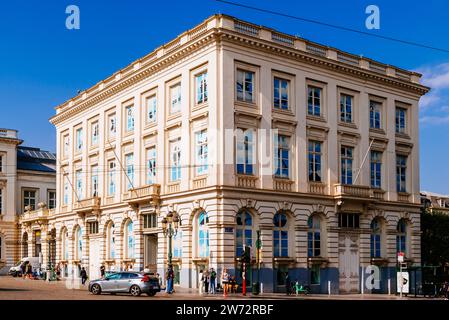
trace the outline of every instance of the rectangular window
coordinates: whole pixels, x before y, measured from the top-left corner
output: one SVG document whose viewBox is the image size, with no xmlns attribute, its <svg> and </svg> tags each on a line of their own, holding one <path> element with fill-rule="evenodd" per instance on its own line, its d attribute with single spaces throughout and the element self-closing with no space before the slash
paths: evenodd
<svg viewBox="0 0 449 320">
<path fill-rule="evenodd" d="M 236 146 L 236 165 L 238 174 L 250 175 L 254 175 L 255 157 L 255 129 L 237 129 Z"/>
<path fill-rule="evenodd" d="M 152 124 L 150 123 L 155 123 L 157 120 L 156 115 L 157 117 L 157 102 L 156 95 L 152 95 L 146 99 L 147 111 L 147 123 Z"/>
<path fill-rule="evenodd" d="M 370 101 L 370 128 L 377 129 L 381 129 L 381 104 L 375 101 Z"/>
<path fill-rule="evenodd" d="M 337 225 L 341 228 L 359 228 L 360 226 L 360 219 L 359 214 L 355 213 L 339 213 L 338 215 L 339 220 Z"/>
<path fill-rule="evenodd" d="M 115 113 L 108 116 L 108 135 L 110 139 L 115 138 L 116 134 L 117 126 L 116 117 Z"/>
<path fill-rule="evenodd" d="M 53 209 L 56 208 L 56 192 L 54 191 L 48 191 L 48 196 L 47 194 L 48 200 L 48 207 L 49 209 Z"/>
<path fill-rule="evenodd" d="M 407 123 L 406 124 L 407 120 L 406 118 L 407 116 L 407 110 L 404 108 L 397 107 L 396 110 L 396 115 L 395 120 L 396 126 L 396 133 L 406 133 Z"/>
<path fill-rule="evenodd" d="M 323 181 L 321 179 L 321 161 L 322 151 L 321 142 L 317 141 L 309 141 L 308 146 L 308 161 L 309 181 L 319 182 Z"/>
<path fill-rule="evenodd" d="M 290 81 L 288 80 L 275 77 L 274 80 L 273 102 L 274 108 L 284 110 L 288 110 L 289 108 L 289 85 Z"/>
<path fill-rule="evenodd" d="M 130 153 L 125 156 L 126 175 L 127 175 L 126 181 L 127 185 L 127 190 L 129 190 L 133 188 L 134 184 L 134 158 L 133 153 Z"/>
<path fill-rule="evenodd" d="M 88 227 L 89 233 L 90 234 L 98 234 L 99 232 L 99 225 L 98 221 L 92 221 L 94 222 L 90 222 L 88 223 L 89 229 Z"/>
<path fill-rule="evenodd" d="M 147 149 L 147 173 L 146 184 L 149 185 L 154 184 L 156 181 L 156 148 L 157 147 L 153 146 Z"/>
<path fill-rule="evenodd" d="M 181 178 L 181 152 L 180 139 L 179 139 L 172 141 L 170 144 L 170 181 L 175 182 L 175 181 L 179 181 Z"/>
<path fill-rule="evenodd" d="M 134 107 L 135 106 L 131 105 L 125 108 L 126 116 L 126 132 L 130 132 L 134 130 L 134 123 L 135 125 L 134 116 Z"/>
<path fill-rule="evenodd" d="M 275 157 L 274 162 L 275 160 L 275 176 L 282 178 L 289 178 L 289 167 L 290 145 L 289 147 L 290 142 L 290 138 L 286 136 L 282 135 L 278 135 L 277 139 L 275 141 L 275 148 L 274 153 Z"/>
<path fill-rule="evenodd" d="M 108 196 L 114 196 L 116 192 L 116 165 L 115 161 L 109 161 L 108 164 Z"/>
<path fill-rule="evenodd" d="M 98 165 L 95 165 L 91 167 L 91 193 L 92 197 L 98 197 L 98 190 L 99 186 L 98 181 Z"/>
<path fill-rule="evenodd" d="M 321 116 L 321 103 L 322 89 L 318 87 L 310 86 L 308 86 L 308 114 L 310 115 L 317 116 Z"/>
<path fill-rule="evenodd" d="M 76 179 L 75 177 L 76 185 L 76 190 L 78 199 L 76 200 L 82 200 L 83 198 L 83 192 L 84 192 L 83 188 L 82 171 L 83 170 L 77 170 L 76 173 Z"/>
<path fill-rule="evenodd" d="M 196 76 L 196 104 L 199 104 L 207 102 L 208 98 L 207 85 L 207 72 L 205 72 L 201 74 Z"/>
<path fill-rule="evenodd" d="M 376 233 L 377 234 L 371 234 L 370 249 L 372 259 L 373 258 L 380 258 L 381 256 L 381 235 Z"/>
<path fill-rule="evenodd" d="M 0 215 L 2 214 L 3 210 L 3 191 L 0 187 Z"/>
<path fill-rule="evenodd" d="M 80 128 L 76 130 L 76 152 L 81 152 L 83 145 L 83 133 L 82 128 Z"/>
<path fill-rule="evenodd" d="M 63 136 L 63 157 L 66 158 L 69 156 L 69 152 L 70 144 L 69 136 L 68 134 Z"/>
<path fill-rule="evenodd" d="M 64 175 L 64 184 L 63 199 L 63 203 L 64 205 L 68 205 L 69 201 L 69 193 L 70 187 L 68 179 L 68 175 Z"/>
<path fill-rule="evenodd" d="M 240 68 L 237 72 L 236 91 L 237 89 L 237 100 L 240 101 L 252 103 L 254 102 L 254 85 L 255 73 L 250 71 L 240 70 Z"/>
<path fill-rule="evenodd" d="M 36 191 L 34 190 L 24 190 L 23 193 L 23 202 L 24 210 L 25 212 L 25 207 L 29 206 L 31 211 L 36 209 Z"/>
<path fill-rule="evenodd" d="M 145 229 L 152 228 L 156 228 L 157 226 L 157 218 L 156 214 L 145 214 L 144 216 L 143 214 L 144 222 L 144 227 Z"/>
<path fill-rule="evenodd" d="M 93 146 L 98 145 L 99 139 L 99 125 L 98 121 L 96 121 L 91 124 L 91 143 Z"/>
<path fill-rule="evenodd" d="M 396 174 L 397 192 L 406 192 L 406 182 L 407 162 L 407 156 L 401 155 L 397 155 L 396 158 Z"/>
<path fill-rule="evenodd" d="M 355 97 L 345 94 L 341 94 L 340 99 L 340 119 L 342 122 L 351 123 L 353 122 L 353 113 L 352 115 L 353 109 L 353 98 Z"/>
<path fill-rule="evenodd" d="M 348 185 L 352 184 L 352 180 L 353 174 L 352 170 L 353 162 L 353 148 L 351 147 L 341 146 L 341 182 L 343 184 L 348 184 Z"/>
<path fill-rule="evenodd" d="M 171 103 L 170 110 L 170 114 L 174 114 L 181 111 L 181 84 L 179 83 L 171 87 L 170 88 L 170 99 Z"/>
<path fill-rule="evenodd" d="M 377 151 L 371 151 L 370 162 L 370 167 L 371 175 L 370 173 L 371 181 L 371 187 L 374 188 L 381 188 L 381 177 L 382 157 L 382 153 Z"/>
<path fill-rule="evenodd" d="M 196 174 L 198 175 L 202 175 L 207 174 L 208 168 L 208 149 L 207 130 L 203 130 L 201 131 L 196 133 L 195 136 L 195 158 Z"/>
</svg>

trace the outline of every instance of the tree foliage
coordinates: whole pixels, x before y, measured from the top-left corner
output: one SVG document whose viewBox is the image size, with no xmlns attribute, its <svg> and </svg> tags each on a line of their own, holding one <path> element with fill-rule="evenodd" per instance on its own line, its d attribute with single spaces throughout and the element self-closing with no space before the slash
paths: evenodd
<svg viewBox="0 0 449 320">
<path fill-rule="evenodd" d="M 421 219 L 422 241 L 422 261 L 424 265 L 444 266 L 445 264 L 449 263 L 449 215 L 441 212 L 433 212 L 423 211 Z"/>
</svg>

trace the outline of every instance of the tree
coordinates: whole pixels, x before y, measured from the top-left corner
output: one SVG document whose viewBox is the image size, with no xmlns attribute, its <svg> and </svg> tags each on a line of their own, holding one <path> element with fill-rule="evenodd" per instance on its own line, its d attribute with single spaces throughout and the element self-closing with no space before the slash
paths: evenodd
<svg viewBox="0 0 449 320">
<path fill-rule="evenodd" d="M 449 215 L 444 213 L 435 211 L 431 212 L 428 210 L 424 209 L 421 216 L 422 244 L 422 261 L 423 265 L 439 266 L 443 271 L 445 266 L 449 263 Z"/>
</svg>

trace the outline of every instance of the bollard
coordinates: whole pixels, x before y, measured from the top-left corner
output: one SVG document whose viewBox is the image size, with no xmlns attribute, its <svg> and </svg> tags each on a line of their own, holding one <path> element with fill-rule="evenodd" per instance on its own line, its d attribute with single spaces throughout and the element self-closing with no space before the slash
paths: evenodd
<svg viewBox="0 0 449 320">
<path fill-rule="evenodd" d="M 328 294 L 330 297 L 331 293 L 331 281 L 328 281 Z"/>
<path fill-rule="evenodd" d="M 260 294 L 263 294 L 263 284 L 261 281 L 260 286 Z"/>
<path fill-rule="evenodd" d="M 388 279 L 388 295 L 391 295 L 391 279 Z"/>
</svg>

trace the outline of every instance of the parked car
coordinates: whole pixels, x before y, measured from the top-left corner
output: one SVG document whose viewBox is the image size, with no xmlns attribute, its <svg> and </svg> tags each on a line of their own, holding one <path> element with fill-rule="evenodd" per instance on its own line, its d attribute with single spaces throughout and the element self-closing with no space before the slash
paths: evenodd
<svg viewBox="0 0 449 320">
<path fill-rule="evenodd" d="M 145 293 L 149 296 L 154 296 L 156 293 L 161 291 L 158 279 L 149 273 L 129 272 L 117 272 L 106 276 L 105 278 L 92 281 L 89 284 L 89 290 L 92 294 L 111 293 L 129 293 L 135 296 L 139 296 L 143 293 Z"/>
<path fill-rule="evenodd" d="M 39 262 L 39 257 L 25 257 L 20 260 L 17 264 L 9 269 L 8 274 L 13 276 L 14 277 L 21 276 L 22 274 L 22 266 L 25 264 L 31 263 L 33 273 L 41 267 L 40 263 Z"/>
</svg>

